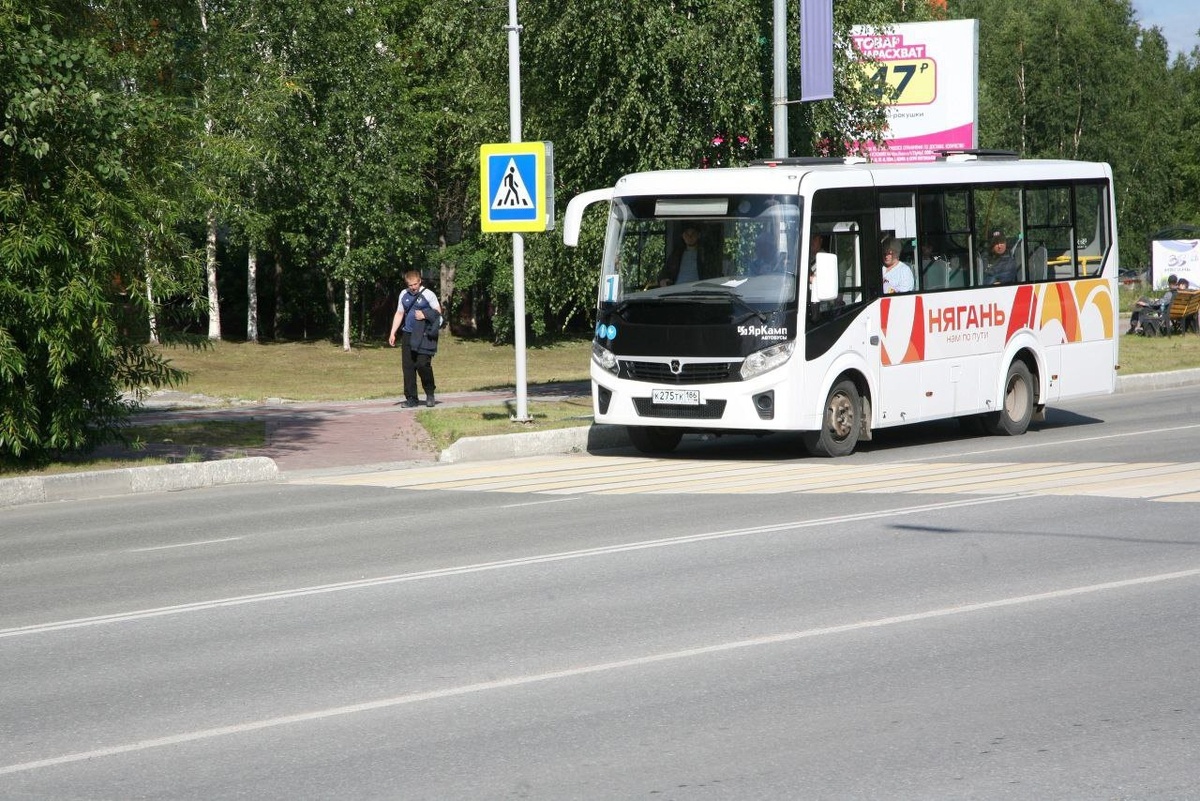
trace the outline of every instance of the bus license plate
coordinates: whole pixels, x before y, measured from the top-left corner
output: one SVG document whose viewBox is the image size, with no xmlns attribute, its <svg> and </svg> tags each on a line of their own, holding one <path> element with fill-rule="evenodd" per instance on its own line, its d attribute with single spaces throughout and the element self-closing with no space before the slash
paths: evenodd
<svg viewBox="0 0 1200 801">
<path fill-rule="evenodd" d="M 651 399 L 653 405 L 677 405 L 698 406 L 701 402 L 699 390 L 654 389 Z"/>
</svg>

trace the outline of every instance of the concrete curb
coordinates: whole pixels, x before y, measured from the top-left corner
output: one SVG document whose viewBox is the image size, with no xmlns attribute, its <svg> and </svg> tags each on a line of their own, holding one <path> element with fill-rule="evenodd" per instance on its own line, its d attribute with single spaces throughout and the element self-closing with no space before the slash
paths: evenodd
<svg viewBox="0 0 1200 801">
<path fill-rule="evenodd" d="M 0 480 L 0 508 L 19 505 L 54 501 L 94 499 L 119 495 L 182 490 L 223 485 L 275 481 L 280 477 L 275 461 L 265 457 L 248 457 L 228 460 L 80 472 Z"/>
<path fill-rule="evenodd" d="M 1120 393 L 1124 392 L 1143 391 L 1180 387 L 1200 384 L 1200 368 L 1158 373 L 1141 374 L 1118 377 L 1116 392 Z"/>
<path fill-rule="evenodd" d="M 478 437 L 467 437 L 458 440 L 440 453 L 438 462 L 445 463 L 491 460 L 560 453 L 570 453 L 626 447 L 630 444 L 625 428 L 621 426 L 599 425 L 587 425 L 546 431 Z"/>
</svg>

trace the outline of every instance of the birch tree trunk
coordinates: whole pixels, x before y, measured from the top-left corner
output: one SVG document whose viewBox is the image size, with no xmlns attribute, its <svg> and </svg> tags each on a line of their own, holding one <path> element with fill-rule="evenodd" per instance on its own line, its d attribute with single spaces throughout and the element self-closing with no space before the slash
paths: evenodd
<svg viewBox="0 0 1200 801">
<path fill-rule="evenodd" d="M 343 321 L 343 349 L 346 353 L 351 351 L 351 284 L 349 280 L 346 280 L 344 286 Z"/>
<path fill-rule="evenodd" d="M 258 301 L 257 278 L 257 249 L 252 245 L 248 247 L 247 276 L 247 341 L 254 343 L 259 342 L 258 325 Z"/>
<path fill-rule="evenodd" d="M 145 292 L 147 301 L 149 334 L 149 342 L 155 345 L 159 344 L 156 307 L 154 297 L 152 285 L 152 277 L 149 269 L 147 269 L 145 281 Z M 147 266 L 149 263 L 149 254 L 147 251 Z"/>
<path fill-rule="evenodd" d="M 283 301 L 283 291 L 282 287 L 284 270 L 281 253 L 277 250 L 273 253 L 275 266 L 274 275 L 274 302 L 271 319 L 270 336 L 277 341 L 280 337 L 279 326 Z"/>
<path fill-rule="evenodd" d="M 206 278 L 207 282 L 209 319 L 208 336 L 209 340 L 221 340 L 220 309 L 217 282 L 217 216 L 215 207 L 210 207 L 206 215 Z M 208 58 L 206 53 L 203 57 L 204 77 L 202 88 L 202 97 L 205 109 L 211 108 Z M 209 32 L 207 13 L 208 7 L 206 0 L 198 0 L 198 7 L 202 32 L 207 40 Z M 214 119 L 206 113 L 205 124 L 205 136 L 212 136 L 214 129 Z"/>
<path fill-rule="evenodd" d="M 440 261 L 439 268 L 440 298 L 443 314 L 447 316 L 447 324 L 442 334 L 443 338 L 453 334 L 451 323 L 451 304 L 456 282 L 456 265 L 446 261 L 443 257 Z M 447 246 L 446 236 L 443 232 L 439 237 L 439 250 L 444 253 Z"/>
<path fill-rule="evenodd" d="M 346 353 L 351 351 L 351 281 L 347 278 L 344 282 L 343 321 L 343 349 Z M 348 223 L 345 228 L 345 248 L 344 255 L 348 261 L 351 248 L 351 227 Z"/>
<path fill-rule="evenodd" d="M 213 340 L 221 340 L 220 308 L 217 281 L 217 218 L 215 208 L 211 208 L 208 213 L 206 220 L 207 226 L 206 265 L 209 313 L 209 320 L 208 339 Z"/>
</svg>

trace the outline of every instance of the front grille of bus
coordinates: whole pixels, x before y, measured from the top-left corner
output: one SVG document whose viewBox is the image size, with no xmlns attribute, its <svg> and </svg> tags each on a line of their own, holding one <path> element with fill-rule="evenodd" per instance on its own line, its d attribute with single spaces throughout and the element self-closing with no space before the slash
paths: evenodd
<svg viewBox="0 0 1200 801">
<path fill-rule="evenodd" d="M 636 413 L 642 417 L 680 419 L 721 419 L 726 405 L 726 400 L 713 400 L 698 406 L 673 406 L 653 405 L 650 398 L 633 398 Z"/>
<path fill-rule="evenodd" d="M 715 362 L 685 363 L 678 374 L 672 373 L 669 364 L 662 362 L 621 360 L 621 377 L 630 380 L 663 384 L 693 384 L 716 383 L 739 379 L 738 370 L 739 362 Z"/>
</svg>

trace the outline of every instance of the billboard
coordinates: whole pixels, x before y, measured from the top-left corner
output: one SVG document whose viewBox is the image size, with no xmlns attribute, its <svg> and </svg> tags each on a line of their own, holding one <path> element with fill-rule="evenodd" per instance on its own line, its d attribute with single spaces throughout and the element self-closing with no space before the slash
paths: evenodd
<svg viewBox="0 0 1200 801">
<path fill-rule="evenodd" d="M 1187 278 L 1190 288 L 1200 286 L 1200 239 L 1183 240 L 1152 240 L 1151 245 L 1152 264 L 1151 283 L 1158 288 L 1165 288 L 1168 276 L 1173 274 L 1180 278 Z"/>
<path fill-rule="evenodd" d="M 885 82 L 895 92 L 888 108 L 888 131 L 885 135 L 886 148 L 867 146 L 871 161 L 879 163 L 933 161 L 941 151 L 976 148 L 978 141 L 978 20 L 950 20 L 899 24 L 880 29 L 868 26 L 855 26 L 852 30 L 852 43 L 857 52 L 880 63 L 863 65 L 871 82 Z"/>
</svg>

